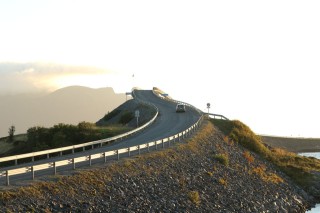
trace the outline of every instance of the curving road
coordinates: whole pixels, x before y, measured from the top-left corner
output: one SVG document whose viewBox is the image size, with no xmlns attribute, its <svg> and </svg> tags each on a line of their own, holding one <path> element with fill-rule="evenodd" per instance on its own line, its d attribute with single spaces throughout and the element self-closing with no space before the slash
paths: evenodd
<svg viewBox="0 0 320 213">
<path fill-rule="evenodd" d="M 183 131 L 188 128 L 196 122 L 197 122 L 201 115 L 200 113 L 193 109 L 187 106 L 185 113 L 176 113 L 175 111 L 176 103 L 170 102 L 162 99 L 158 97 L 154 94 L 152 90 L 135 90 L 135 98 L 154 104 L 159 110 L 159 114 L 155 122 L 148 127 L 144 130 L 121 141 L 113 143 L 109 145 L 94 149 L 82 152 L 79 152 L 72 155 L 65 155 L 58 157 L 36 161 L 15 166 L 3 168 L 0 170 L 7 170 L 35 165 L 68 159 L 74 157 L 87 156 L 90 154 L 103 153 L 101 152 L 124 148 L 136 145 L 143 144 L 171 136 Z M 23 174 L 23 175 L 10 176 L 10 184 L 25 179 L 30 179 L 30 174 Z M 52 171 L 43 170 L 37 172 L 36 177 L 52 174 Z M 5 177 L 0 179 L 0 185 L 3 185 Z M 60 169 L 59 167 L 59 171 L 64 170 L 69 170 L 72 168 L 67 168 L 67 165 L 66 168 Z"/>
<path fill-rule="evenodd" d="M 134 92 L 138 99 L 152 103 L 158 108 L 159 114 L 155 122 L 143 132 L 129 138 L 125 140 L 118 144 L 111 145 L 112 149 L 117 149 L 135 145 L 143 144 L 152 141 L 158 140 L 167 137 L 171 136 L 188 128 L 195 123 L 199 119 L 201 115 L 195 110 L 187 107 L 186 113 L 176 113 L 175 111 L 176 103 L 166 101 L 160 98 L 153 94 L 152 90 L 138 90 Z"/>
</svg>

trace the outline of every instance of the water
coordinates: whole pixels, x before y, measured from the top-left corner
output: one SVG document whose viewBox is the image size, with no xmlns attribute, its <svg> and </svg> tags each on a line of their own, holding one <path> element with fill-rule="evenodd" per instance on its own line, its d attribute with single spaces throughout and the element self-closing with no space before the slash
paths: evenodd
<svg viewBox="0 0 320 213">
<path fill-rule="evenodd" d="M 314 157 L 320 159 L 320 152 L 314 152 L 312 153 L 299 153 L 299 155 L 310 157 Z M 305 213 L 319 213 L 320 211 L 320 204 L 317 204 L 315 207 Z"/>
<path fill-rule="evenodd" d="M 314 157 L 318 159 L 320 159 L 320 152 L 309 152 L 305 153 L 299 153 L 299 155 L 310 157 Z"/>
<path fill-rule="evenodd" d="M 320 211 L 320 204 L 317 204 L 315 207 L 305 213 L 319 213 Z"/>
</svg>

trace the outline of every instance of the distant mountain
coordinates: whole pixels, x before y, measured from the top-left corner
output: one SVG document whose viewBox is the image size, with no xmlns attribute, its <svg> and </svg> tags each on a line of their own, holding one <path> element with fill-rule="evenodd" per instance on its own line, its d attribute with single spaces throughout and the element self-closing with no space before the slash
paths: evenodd
<svg viewBox="0 0 320 213">
<path fill-rule="evenodd" d="M 0 96 L 0 137 L 4 137 L 8 135 L 8 130 L 11 125 L 16 126 L 16 134 L 26 132 L 28 128 L 35 126 L 40 126 L 49 127 L 59 123 L 73 124 L 77 124 L 82 121 L 95 122 L 97 121 L 110 111 L 122 104 L 126 99 L 125 94 L 116 94 L 112 88 L 105 88 L 95 89 L 79 86 L 72 86 L 70 87 L 63 88 L 49 94 L 38 94 L 12 95 Z"/>
</svg>

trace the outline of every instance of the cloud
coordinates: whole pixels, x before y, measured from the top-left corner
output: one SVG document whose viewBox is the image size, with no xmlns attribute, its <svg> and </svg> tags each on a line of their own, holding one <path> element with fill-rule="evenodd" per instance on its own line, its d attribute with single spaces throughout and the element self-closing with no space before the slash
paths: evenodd
<svg viewBox="0 0 320 213">
<path fill-rule="evenodd" d="M 56 89 L 58 85 L 55 84 L 55 80 L 61 78 L 76 76 L 85 76 L 104 75 L 112 72 L 110 72 L 100 68 L 85 66 L 75 66 L 58 64 L 48 63 L 0 63 L 0 94 L 6 93 L 21 93 L 42 91 L 46 91 Z"/>
<path fill-rule="evenodd" d="M 76 66 L 59 64 L 49 63 L 19 63 L 3 62 L 1 63 L 0 64 L 0 74 L 7 73 L 34 73 L 46 75 L 68 74 L 99 74 L 104 73 L 107 71 L 102 69 L 94 67 L 86 66 Z"/>
</svg>

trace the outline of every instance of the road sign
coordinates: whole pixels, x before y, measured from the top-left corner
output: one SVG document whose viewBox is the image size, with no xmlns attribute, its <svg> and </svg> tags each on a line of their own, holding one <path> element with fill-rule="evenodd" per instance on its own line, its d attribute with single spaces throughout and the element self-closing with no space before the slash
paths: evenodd
<svg viewBox="0 0 320 213">
<path fill-rule="evenodd" d="M 137 117 L 137 119 L 140 115 L 140 114 L 139 110 L 136 110 L 135 113 L 135 117 Z"/>
<path fill-rule="evenodd" d="M 208 114 L 209 112 L 209 108 L 210 110 L 211 105 L 212 104 L 208 103 L 207 104 Z"/>
<path fill-rule="evenodd" d="M 140 114 L 139 110 L 136 110 L 135 113 L 135 115 L 137 123 L 137 128 L 139 125 L 139 118 Z"/>
</svg>

